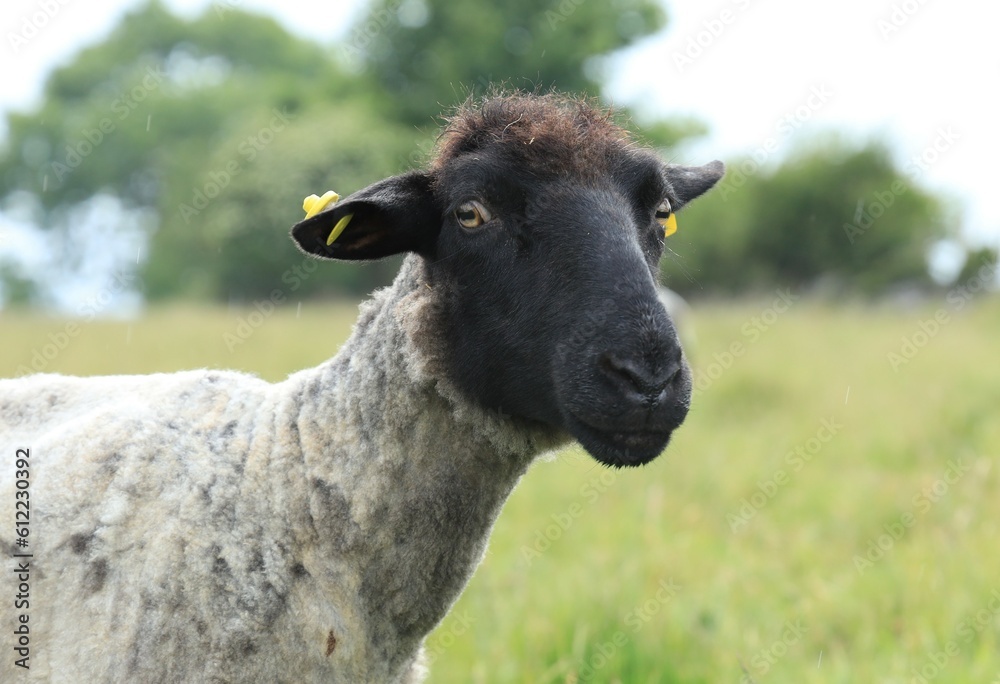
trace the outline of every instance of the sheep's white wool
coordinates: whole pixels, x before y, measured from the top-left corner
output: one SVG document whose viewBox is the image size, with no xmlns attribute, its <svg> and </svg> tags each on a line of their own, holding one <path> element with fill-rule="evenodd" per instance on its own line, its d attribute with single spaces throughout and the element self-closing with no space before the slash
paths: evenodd
<svg viewBox="0 0 1000 684">
<path fill-rule="evenodd" d="M 438 292 L 424 286 L 422 260 L 410 255 L 395 283 L 364 305 L 352 337 L 332 360 L 273 385 L 247 374 L 203 370 L 171 374 L 85 378 L 44 375 L 0 381 L 0 452 L 6 460 L 19 447 L 31 448 L 31 679 L 42 681 L 91 682 L 106 681 L 415 682 L 423 678 L 419 655 L 423 638 L 446 613 L 482 557 L 488 533 L 504 500 L 536 454 L 561 442 L 562 435 L 483 411 L 462 398 L 442 373 L 435 318 Z M 14 681 L 12 603 L 6 599 L 0 612 L 0 681 Z M 0 468 L 0 501 L 14 502 L 14 468 Z M 9 559 L 13 541 L 11 526 L 0 526 L 0 547 Z M 13 596 L 14 577 L 7 571 L 0 582 L 4 597 Z"/>
</svg>

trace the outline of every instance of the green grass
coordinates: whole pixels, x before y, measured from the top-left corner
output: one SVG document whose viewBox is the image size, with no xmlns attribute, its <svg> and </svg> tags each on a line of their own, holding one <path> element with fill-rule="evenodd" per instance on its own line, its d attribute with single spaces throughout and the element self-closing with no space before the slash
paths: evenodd
<svg viewBox="0 0 1000 684">
<path fill-rule="evenodd" d="M 766 303 L 698 306 L 690 322 L 698 337 L 690 358 L 703 383 L 691 414 L 664 457 L 641 470 L 607 471 L 576 448 L 537 463 L 514 493 L 495 529 L 486 560 L 448 618 L 427 642 L 434 657 L 430 682 L 812 683 L 919 682 L 922 667 L 928 682 L 1000 682 L 1000 484 L 994 462 L 1000 449 L 1000 302 L 988 301 L 949 312 L 950 320 L 906 363 L 894 371 L 888 358 L 934 314 L 936 305 L 912 312 L 798 303 L 752 341 L 743 326 L 766 313 Z M 276 311 L 231 351 L 225 340 L 251 312 L 190 308 L 156 309 L 138 322 L 84 322 L 44 370 L 80 374 L 152 372 L 197 367 L 241 368 L 273 380 L 329 357 L 349 332 L 353 306 L 310 306 Z M 5 312 L 0 319 L 0 376 L 9 376 L 66 328 L 66 321 Z M 882 534 L 886 550 L 859 569 L 857 561 Z M 743 499 L 763 505 L 733 530 Z M 718 359 L 736 341 L 744 351 L 724 369 Z M 836 434 L 820 431 L 826 420 Z"/>
</svg>

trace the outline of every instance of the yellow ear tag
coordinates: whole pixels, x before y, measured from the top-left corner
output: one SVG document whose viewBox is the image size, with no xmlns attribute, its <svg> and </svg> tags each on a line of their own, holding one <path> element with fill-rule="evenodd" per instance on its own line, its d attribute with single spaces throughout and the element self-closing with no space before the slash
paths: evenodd
<svg viewBox="0 0 1000 684">
<path fill-rule="evenodd" d="M 666 220 L 664 225 L 665 229 L 665 237 L 669 237 L 677 231 L 677 222 L 675 213 L 671 213 Z"/>
<path fill-rule="evenodd" d="M 340 198 L 336 192 L 332 191 L 328 191 L 320 197 L 314 194 L 307 197 L 303 200 L 303 209 L 306 213 L 305 219 L 311 218 L 332 204 L 336 203 Z"/>
<path fill-rule="evenodd" d="M 350 213 L 343 216 L 337 223 L 327 239 L 327 246 L 331 245 L 340 235 L 347 226 L 353 217 L 353 213 Z"/>
</svg>

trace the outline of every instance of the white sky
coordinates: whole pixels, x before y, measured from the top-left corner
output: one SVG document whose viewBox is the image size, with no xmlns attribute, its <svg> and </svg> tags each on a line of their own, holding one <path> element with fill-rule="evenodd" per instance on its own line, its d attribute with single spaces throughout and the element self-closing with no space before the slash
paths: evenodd
<svg viewBox="0 0 1000 684">
<path fill-rule="evenodd" d="M 615 100 L 667 114 L 691 114 L 709 123 L 711 135 L 683 154 L 695 162 L 761 149 L 770 137 L 779 144 L 776 159 L 796 133 L 844 129 L 859 137 L 874 134 L 889 138 L 903 163 L 936 144 L 944 148 L 919 176 L 929 187 L 945 190 L 963 206 L 966 234 L 981 242 L 1000 243 L 1000 202 L 991 201 L 999 175 L 992 170 L 999 158 L 1000 87 L 1000 3 L 980 0 L 843 0 L 837 3 L 787 0 L 665 0 L 671 18 L 667 30 L 613 60 L 609 93 Z M 138 0 L 5 0 L 0 16 L 0 75 L 0 111 L 29 108 L 38 102 L 45 77 L 55 65 L 68 61 L 79 48 L 99 41 Z M 365 0 L 339 0 L 327 6 L 311 0 L 283 0 L 278 4 L 255 0 L 215 0 L 219 3 L 268 13 L 299 34 L 333 45 L 364 8 Z M 167 0 L 167 5 L 187 15 L 211 6 L 210 0 Z M 798 112 L 794 135 L 782 121 Z M 680 62 L 689 48 L 690 62 Z M 942 131 L 953 141 L 938 140 Z M 823 98 L 809 96 L 814 92 L 827 93 Z"/>
</svg>

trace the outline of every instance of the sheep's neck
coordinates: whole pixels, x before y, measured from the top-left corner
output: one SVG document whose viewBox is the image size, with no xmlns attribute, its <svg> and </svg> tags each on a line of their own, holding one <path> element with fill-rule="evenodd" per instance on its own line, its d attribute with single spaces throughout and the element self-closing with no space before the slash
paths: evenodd
<svg viewBox="0 0 1000 684">
<path fill-rule="evenodd" d="M 362 312 L 354 333 L 337 356 L 311 373 L 302 388 L 298 427 L 308 472 L 309 504 L 319 545 L 328 555 L 331 584 L 345 587 L 343 600 L 359 602 L 354 608 L 367 617 L 371 646 L 388 654 L 414 650 L 450 607 L 480 562 L 489 533 L 502 505 L 538 450 L 551 445 L 549 437 L 468 404 L 442 389 L 447 383 L 429 372 L 406 329 L 413 313 L 414 298 L 425 293 L 416 289 L 426 286 L 409 263 L 390 290 L 382 292 Z"/>
</svg>

